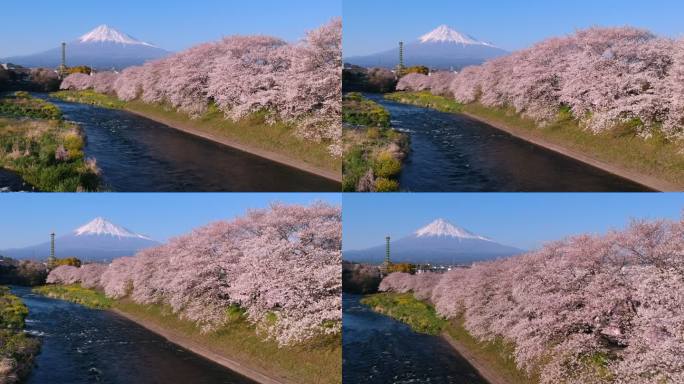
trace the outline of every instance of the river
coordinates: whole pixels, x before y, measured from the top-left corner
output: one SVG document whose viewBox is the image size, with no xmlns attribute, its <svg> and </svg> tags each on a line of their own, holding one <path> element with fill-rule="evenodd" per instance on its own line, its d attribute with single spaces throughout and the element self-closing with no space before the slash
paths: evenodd
<svg viewBox="0 0 684 384">
<path fill-rule="evenodd" d="M 310 191 L 326 191 L 337 192 L 341 190 L 340 183 L 187 133 L 177 130 L 158 122 L 122 110 L 108 109 L 86 104 L 66 102 L 51 98 L 47 98 L 62 110 L 65 119 L 76 122 L 83 127 L 87 136 L 85 151 L 87 156 L 96 158 L 98 166 L 102 171 L 102 176 L 107 189 L 114 191 L 137 192 L 170 192 L 185 191 L 202 192 L 241 191 L 245 192 Z M 46 98 L 45 94 L 35 96 Z"/>
<path fill-rule="evenodd" d="M 90 383 L 135 384 L 155 383 L 174 384 L 196 383 L 201 384 L 251 384 L 255 382 L 167 341 L 163 338 L 128 320 L 110 311 L 96 310 L 62 300 L 52 299 L 31 293 L 30 288 L 13 287 L 12 291 L 22 299 L 29 309 L 26 331 L 42 339 L 41 353 L 36 357 L 36 364 L 25 383 L 30 384 L 86 384 Z"/>
<path fill-rule="evenodd" d="M 11 171 L 1 168 L 0 169 L 0 192 L 10 192 L 31 191 L 35 191 L 35 188 L 28 184 L 17 174 Z"/>
<path fill-rule="evenodd" d="M 464 115 L 445 113 L 430 109 L 390 101 L 377 94 L 369 94 L 368 97 L 384 106 L 391 114 L 392 126 L 398 130 L 409 134 L 411 138 L 411 153 L 403 168 L 400 178 L 402 190 L 424 192 L 454 191 L 465 192 L 540 192 L 544 191 L 559 192 L 618 192 L 645 191 L 650 190 L 639 184 L 531 143 Z"/>
<path fill-rule="evenodd" d="M 361 295 L 353 295 L 344 293 L 343 298 L 343 383 L 348 384 L 364 383 L 373 384 L 391 383 L 396 384 L 414 383 L 453 384 L 487 384 L 486 380 L 441 337 L 415 333 L 406 325 L 390 318 L 376 313 L 360 303 Z"/>
</svg>

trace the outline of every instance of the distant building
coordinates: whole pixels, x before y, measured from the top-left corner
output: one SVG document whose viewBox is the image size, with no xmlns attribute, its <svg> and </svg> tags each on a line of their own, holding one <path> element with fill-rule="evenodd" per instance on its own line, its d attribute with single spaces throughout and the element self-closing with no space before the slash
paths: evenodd
<svg viewBox="0 0 684 384">
<path fill-rule="evenodd" d="M 381 267 L 381 271 L 384 275 L 388 274 L 391 263 L 390 258 L 390 236 L 386 236 L 386 250 L 385 259 Z"/>
<path fill-rule="evenodd" d="M 56 261 L 55 252 L 55 235 L 54 230 L 50 235 L 50 257 L 49 255 L 47 264 L 49 268 L 51 268 L 55 265 Z"/>
<path fill-rule="evenodd" d="M 452 270 L 459 269 L 466 269 L 471 267 L 463 264 L 447 265 L 440 265 L 424 264 L 416 266 L 416 274 L 427 273 L 445 273 Z"/>
</svg>

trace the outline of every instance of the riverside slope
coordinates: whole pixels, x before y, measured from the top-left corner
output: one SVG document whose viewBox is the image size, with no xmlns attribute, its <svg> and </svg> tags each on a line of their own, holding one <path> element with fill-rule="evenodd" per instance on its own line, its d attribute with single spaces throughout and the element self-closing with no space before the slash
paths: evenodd
<svg viewBox="0 0 684 384">
<path fill-rule="evenodd" d="M 288 380 L 285 378 L 272 376 L 268 373 L 250 366 L 246 364 L 215 352 L 172 330 L 163 328 L 152 322 L 138 317 L 118 309 L 111 309 L 116 313 L 140 325 L 150 331 L 163 337 L 171 342 L 238 373 L 262 384 L 296 384 L 296 382 Z"/>
<path fill-rule="evenodd" d="M 485 118 L 475 114 L 466 112 L 459 112 L 470 118 L 481 122 L 539 146 L 605 171 L 632 181 L 659 192 L 674 192 L 681 191 L 682 188 L 673 183 L 645 174 L 622 167 L 618 165 L 611 164 L 583 153 L 579 151 L 556 144 L 542 138 L 537 137 L 523 130 L 515 128 L 507 124 L 491 119 Z"/>
<path fill-rule="evenodd" d="M 124 109 L 129 112 L 148 119 L 156 121 L 175 129 L 243 151 L 282 164 L 338 182 L 342 182 L 342 177 L 341 172 L 337 172 L 320 168 L 300 160 L 289 157 L 282 154 L 249 146 L 232 139 L 213 134 L 199 129 L 191 123 L 185 123 L 167 118 L 149 112 L 145 112 L 128 106 Z"/>
</svg>

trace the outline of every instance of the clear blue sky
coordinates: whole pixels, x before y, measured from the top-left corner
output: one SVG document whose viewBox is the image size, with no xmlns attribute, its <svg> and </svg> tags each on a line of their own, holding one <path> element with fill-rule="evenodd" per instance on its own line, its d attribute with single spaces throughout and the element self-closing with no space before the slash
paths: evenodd
<svg viewBox="0 0 684 384">
<path fill-rule="evenodd" d="M 334 17 L 342 16 L 342 0 L 253 0 L 249 1 L 227 0 L 174 0 L 156 1 L 134 0 L 99 1 L 72 0 L 66 1 L 43 0 L 3 1 L 0 11 L 0 57 L 34 53 L 58 46 L 61 41 L 72 41 L 101 24 L 107 24 L 141 40 L 149 42 L 171 51 L 177 51 L 202 42 L 216 40 L 225 35 L 238 34 L 264 34 L 276 36 L 289 41 L 295 41 L 301 38 L 307 30 L 314 29 Z"/>
<path fill-rule="evenodd" d="M 489 237 L 501 243 L 527 249 L 534 249 L 546 242 L 581 233 L 604 233 L 608 230 L 624 228 L 631 218 L 664 218 L 679 219 L 684 205 L 684 193 L 661 194 L 655 193 L 632 194 L 588 193 L 565 194 L 507 193 L 450 193 L 422 194 L 344 194 L 342 199 L 343 205 L 343 250 L 354 250 L 382 244 L 386 235 L 398 238 L 408 235 L 437 218 L 444 218 L 475 233 Z"/>
<path fill-rule="evenodd" d="M 54 230 L 58 236 L 69 232 L 98 216 L 103 216 L 114 223 L 133 231 L 147 235 L 159 241 L 164 241 L 173 236 L 186 233 L 195 228 L 215 221 L 243 215 L 248 209 L 266 207 L 272 202 L 277 201 L 294 204 L 308 204 L 320 200 L 339 206 L 341 202 L 340 194 L 330 193 L 313 194 L 307 193 L 186 193 L 150 193 L 146 194 L 126 193 L 72 194 L 48 193 L 44 194 L 28 193 L 15 193 L 0 195 L 0 211 L 2 215 L 0 222 L 0 249 L 28 246 L 48 240 L 50 231 Z"/>
<path fill-rule="evenodd" d="M 617 26 L 630 25 L 648 29 L 658 34 L 676 37 L 684 35 L 684 2 L 677 0 L 580 0 L 574 1 L 530 0 L 519 1 L 509 0 L 426 0 L 420 1 L 398 0 L 344 0 L 343 10 L 344 32 L 344 57 L 372 53 L 394 47 L 401 40 L 411 42 L 441 24 L 447 24 L 458 30 L 494 44 L 508 50 L 514 50 L 526 47 L 547 37 L 569 34 L 575 30 L 592 26 Z"/>
</svg>

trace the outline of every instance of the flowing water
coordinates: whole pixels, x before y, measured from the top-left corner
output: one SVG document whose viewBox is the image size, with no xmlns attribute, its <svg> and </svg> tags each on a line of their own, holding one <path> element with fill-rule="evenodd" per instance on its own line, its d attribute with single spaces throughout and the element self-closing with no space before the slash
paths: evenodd
<svg viewBox="0 0 684 384">
<path fill-rule="evenodd" d="M 646 187 L 518 138 L 496 128 L 463 115 L 446 113 L 430 109 L 385 100 L 382 95 L 370 94 L 369 98 L 381 104 L 390 112 L 393 127 L 410 135 L 412 151 L 402 171 L 400 182 L 402 189 L 409 191 L 509 192 L 524 191 L 584 192 L 589 191 L 596 192 L 613 191 L 617 192 L 648 191 Z"/>
<path fill-rule="evenodd" d="M 32 191 L 36 190 L 30 185 L 24 182 L 22 178 L 17 174 L 11 171 L 4 169 L 0 168 L 0 192 L 9 192 Z"/>
<path fill-rule="evenodd" d="M 429 383 L 438 384 L 487 384 L 486 380 L 481 377 L 478 372 L 441 337 L 415 333 L 406 325 L 390 318 L 376 313 L 360 303 L 361 296 L 344 293 L 343 298 L 343 383 L 348 384 L 364 383 L 381 384 Z"/>
<path fill-rule="evenodd" d="M 65 102 L 48 98 L 61 109 L 66 119 L 77 123 L 83 127 L 87 136 L 86 155 L 95 158 L 107 188 L 116 191 L 138 192 L 161 191 L 165 192 L 186 191 L 206 192 L 219 191 L 243 191 L 247 192 L 264 191 L 340 191 L 341 187 L 337 182 L 306 172 L 177 130 L 155 121 L 122 110 L 106 109 L 86 104 Z"/>
<path fill-rule="evenodd" d="M 112 312 L 92 309 L 66 301 L 53 299 L 31 293 L 30 288 L 13 287 L 12 291 L 22 299 L 29 309 L 26 331 L 42 339 L 41 351 L 36 360 L 36 364 L 27 380 L 26 384 L 87 384 L 91 383 L 136 384 L 156 383 L 163 384 L 187 383 L 210 384 L 251 384 L 255 382 L 167 341 L 163 338 Z"/>
</svg>

